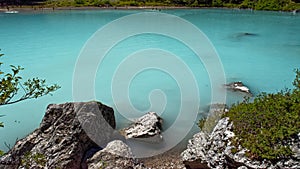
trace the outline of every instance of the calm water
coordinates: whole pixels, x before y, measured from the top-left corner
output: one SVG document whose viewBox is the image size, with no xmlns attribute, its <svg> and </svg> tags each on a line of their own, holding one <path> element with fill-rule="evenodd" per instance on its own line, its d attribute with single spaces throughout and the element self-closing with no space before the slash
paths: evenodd
<svg viewBox="0 0 300 169">
<path fill-rule="evenodd" d="M 49 83 L 56 83 L 63 87 L 53 95 L 41 98 L 37 100 L 31 100 L 8 106 L 1 106 L 0 114 L 6 115 L 0 121 L 4 121 L 5 127 L 0 129 L 0 149 L 8 150 L 4 143 L 13 145 L 16 139 L 24 137 L 38 126 L 44 114 L 46 106 L 50 103 L 60 103 L 73 101 L 72 94 L 72 83 L 73 73 L 77 58 L 84 44 L 97 30 L 110 22 L 123 16 L 144 11 L 67 11 L 45 12 L 31 12 L 15 14 L 8 14 L 0 13 L 0 47 L 5 55 L 1 60 L 6 64 L 22 65 L 25 69 L 21 74 L 25 77 L 37 77 L 46 78 Z M 257 12 L 234 10 L 217 10 L 203 9 L 201 10 L 167 10 L 162 12 L 178 16 L 192 23 L 204 32 L 217 50 L 224 68 L 227 81 L 243 81 L 251 90 L 255 94 L 262 92 L 275 92 L 286 87 L 292 87 L 291 83 L 294 77 L 293 69 L 300 66 L 300 15 L 294 15 L 290 13 L 270 12 Z M 117 66 L 127 56 L 137 51 L 149 48 L 157 48 L 169 51 L 178 56 L 185 62 L 194 74 L 199 88 L 200 102 L 199 112 L 207 111 L 207 106 L 210 102 L 210 82 L 205 68 L 197 56 L 186 46 L 179 41 L 165 36 L 154 34 L 141 34 L 124 40 L 111 49 L 99 67 L 95 81 L 96 99 L 115 108 L 111 93 L 111 79 Z M 147 70 L 136 75 L 129 86 L 129 93 L 132 104 L 142 112 L 148 111 L 151 106 L 149 100 L 149 93 L 154 89 L 160 89 L 165 93 L 164 97 L 168 100 L 164 111 L 160 113 L 165 120 L 164 128 L 170 127 L 176 118 L 180 107 L 180 91 L 175 79 L 160 70 Z M 228 105 L 242 99 L 243 96 L 233 93 L 228 93 L 227 100 Z M 121 115 L 128 112 L 116 113 L 118 129 L 128 123 Z M 160 107 L 154 107 L 150 111 L 159 111 Z M 140 23 L 131 23 L 138 27 Z M 195 123 L 196 119 L 189 123 Z M 243 33 L 252 33 L 247 35 Z"/>
</svg>

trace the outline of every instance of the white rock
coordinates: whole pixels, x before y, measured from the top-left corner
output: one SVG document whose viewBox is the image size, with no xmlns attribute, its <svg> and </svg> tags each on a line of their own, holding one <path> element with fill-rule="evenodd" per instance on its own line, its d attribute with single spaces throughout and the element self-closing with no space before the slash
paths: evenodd
<svg viewBox="0 0 300 169">
<path fill-rule="evenodd" d="M 240 91 L 242 92 L 251 94 L 250 89 L 241 82 L 240 81 L 238 82 L 233 82 L 225 85 L 227 88 L 235 91 Z"/>
<path fill-rule="evenodd" d="M 125 137 L 127 139 L 132 139 L 149 142 L 156 143 L 162 141 L 161 130 L 162 122 L 163 120 L 154 112 L 148 112 L 143 116 L 137 119 L 131 126 L 121 130 L 121 132 Z"/>
<path fill-rule="evenodd" d="M 133 158 L 133 155 L 131 150 L 130 147 L 120 140 L 115 140 L 113 141 L 108 143 L 106 147 L 102 150 L 100 151 L 105 151 L 110 153 L 116 155 L 129 158 Z"/>
</svg>

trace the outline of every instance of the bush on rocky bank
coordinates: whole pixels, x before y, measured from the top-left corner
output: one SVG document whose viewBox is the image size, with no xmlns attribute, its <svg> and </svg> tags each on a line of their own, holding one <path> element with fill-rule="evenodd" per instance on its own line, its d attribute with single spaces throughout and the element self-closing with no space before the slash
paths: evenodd
<svg viewBox="0 0 300 169">
<path fill-rule="evenodd" d="M 240 145 L 250 150 L 247 154 L 248 158 L 259 160 L 266 159 L 275 161 L 280 158 L 291 158 L 293 153 L 289 147 L 284 145 L 288 144 L 298 137 L 297 135 L 300 131 L 300 71 L 296 69 L 296 77 L 293 84 L 296 87 L 292 90 L 287 90 L 272 94 L 263 93 L 254 99 L 254 101 L 250 103 L 248 99 L 239 104 L 233 105 L 229 112 L 225 114 L 233 123 L 233 131 L 236 135 L 232 141 L 235 146 Z"/>
</svg>

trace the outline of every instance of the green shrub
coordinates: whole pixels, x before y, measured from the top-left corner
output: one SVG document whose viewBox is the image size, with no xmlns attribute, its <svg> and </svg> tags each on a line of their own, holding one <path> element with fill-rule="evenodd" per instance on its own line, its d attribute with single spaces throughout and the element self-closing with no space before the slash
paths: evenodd
<svg viewBox="0 0 300 169">
<path fill-rule="evenodd" d="M 223 3 L 225 3 L 221 0 L 212 0 L 212 6 L 217 7 L 223 7 Z"/>
<path fill-rule="evenodd" d="M 239 8 L 246 9 L 248 8 L 253 9 L 255 8 L 255 2 L 254 2 L 251 0 L 244 0 L 239 6 Z"/>
<path fill-rule="evenodd" d="M 296 69 L 296 77 L 293 83 L 295 87 L 293 90 L 287 90 L 272 94 L 263 93 L 255 98 L 253 102 L 245 101 L 239 104 L 233 106 L 225 116 L 228 116 L 234 125 L 234 131 L 238 139 L 233 142 L 237 145 L 241 145 L 249 150 L 248 157 L 259 160 L 265 159 L 274 160 L 281 158 L 290 158 L 292 154 L 291 149 L 287 146 L 283 145 L 290 139 L 296 137 L 300 130 L 300 71 Z"/>
<path fill-rule="evenodd" d="M 196 0 L 189 6 L 194 7 L 198 7 L 199 5 L 198 0 Z"/>
<path fill-rule="evenodd" d="M 83 0 L 75 0 L 75 3 L 78 4 L 84 4 L 86 2 Z"/>
</svg>

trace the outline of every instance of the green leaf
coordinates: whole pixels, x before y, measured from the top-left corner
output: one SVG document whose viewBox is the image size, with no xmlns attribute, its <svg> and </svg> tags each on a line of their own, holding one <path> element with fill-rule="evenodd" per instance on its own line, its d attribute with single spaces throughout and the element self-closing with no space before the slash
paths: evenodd
<svg viewBox="0 0 300 169">
<path fill-rule="evenodd" d="M 4 151 L 0 150 L 0 156 L 2 156 L 6 153 Z"/>
</svg>

